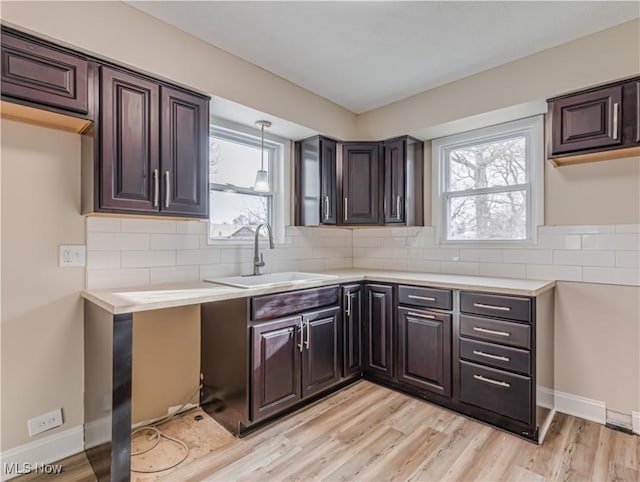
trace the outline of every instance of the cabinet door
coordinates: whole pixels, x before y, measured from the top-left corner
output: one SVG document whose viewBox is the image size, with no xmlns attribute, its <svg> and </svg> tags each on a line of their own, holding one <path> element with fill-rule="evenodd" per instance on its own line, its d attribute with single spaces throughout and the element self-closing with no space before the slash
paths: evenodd
<svg viewBox="0 0 640 482">
<path fill-rule="evenodd" d="M 77 113 L 88 114 L 88 62 L 85 58 L 2 31 L 2 71 L 1 75 L 2 85 L 2 95 L 24 100 Z"/>
<path fill-rule="evenodd" d="M 159 212 L 159 87 L 156 83 L 135 75 L 106 67 L 102 67 L 100 94 L 101 102 L 101 117 L 100 128 L 102 140 L 100 166 L 100 209 L 139 212 Z"/>
<path fill-rule="evenodd" d="M 208 164 L 209 160 L 208 123 L 209 104 L 206 98 L 175 89 L 163 86 L 161 90 L 161 142 L 162 194 L 161 211 L 166 214 L 199 217 L 208 217 Z"/>
<path fill-rule="evenodd" d="M 382 181 L 379 143 L 351 143 L 343 145 L 343 224 L 380 224 Z"/>
<path fill-rule="evenodd" d="M 270 416 L 298 402 L 301 398 L 301 381 L 300 362 L 302 346 L 301 317 L 297 316 L 251 326 L 252 340 L 251 402 L 252 420 L 256 421 Z"/>
<path fill-rule="evenodd" d="M 337 220 L 337 188 L 336 151 L 336 142 L 329 139 L 320 138 L 320 164 L 321 194 L 320 219 L 322 224 L 336 225 Z"/>
<path fill-rule="evenodd" d="M 384 143 L 384 220 L 385 224 L 405 223 L 405 205 L 406 201 L 405 188 L 405 173 L 406 139 L 396 139 Z"/>
<path fill-rule="evenodd" d="M 366 341 L 365 370 L 370 373 L 388 378 L 393 378 L 393 315 L 392 286 L 369 284 L 365 286 L 365 297 L 366 303 L 365 310 L 366 322 L 365 327 L 366 333 L 365 337 Z"/>
<path fill-rule="evenodd" d="M 339 343 L 339 331 L 341 319 L 339 306 L 302 315 L 304 331 L 304 344 L 302 354 L 302 396 L 306 397 L 312 395 L 337 383 L 340 378 L 340 369 L 339 358 L 340 354 Z"/>
<path fill-rule="evenodd" d="M 398 311 L 398 381 L 425 390 L 449 397 L 451 396 L 451 347 L 452 343 L 451 326 L 451 315 L 416 309 L 400 307 Z"/>
<path fill-rule="evenodd" d="M 622 124 L 622 85 L 611 87 L 558 99 L 551 102 L 550 108 L 551 114 L 551 155 L 615 146 L 622 144 L 621 128 Z"/>
<path fill-rule="evenodd" d="M 363 368 L 362 324 L 363 308 L 363 289 L 361 284 L 343 286 L 343 376 L 347 377 L 361 372 Z"/>
</svg>

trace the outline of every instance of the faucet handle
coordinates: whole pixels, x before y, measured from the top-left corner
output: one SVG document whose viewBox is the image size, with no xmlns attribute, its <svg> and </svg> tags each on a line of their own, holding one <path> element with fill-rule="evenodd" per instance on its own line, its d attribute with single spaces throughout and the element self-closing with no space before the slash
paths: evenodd
<svg viewBox="0 0 640 482">
<path fill-rule="evenodd" d="M 260 253 L 260 261 L 258 265 L 258 266 L 262 267 L 266 265 L 265 264 L 263 257 L 263 253 Z"/>
</svg>

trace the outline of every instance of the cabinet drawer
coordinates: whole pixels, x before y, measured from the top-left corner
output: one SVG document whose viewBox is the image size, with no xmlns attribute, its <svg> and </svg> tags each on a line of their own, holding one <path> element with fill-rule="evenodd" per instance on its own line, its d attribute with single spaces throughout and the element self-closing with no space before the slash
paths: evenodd
<svg viewBox="0 0 640 482">
<path fill-rule="evenodd" d="M 492 316 L 513 320 L 531 322 L 531 300 L 527 298 L 471 292 L 461 292 L 460 297 L 460 309 L 462 312 Z"/>
<path fill-rule="evenodd" d="M 2 31 L 2 95 L 25 100 L 48 106 L 55 107 L 82 114 L 88 114 L 88 63 L 87 59 L 10 34 Z"/>
<path fill-rule="evenodd" d="M 339 302 L 339 286 L 329 286 L 326 287 L 260 296 L 251 298 L 251 319 L 254 321 L 261 321 L 303 312 L 308 310 L 331 305 L 337 305 Z"/>
<path fill-rule="evenodd" d="M 506 372 L 501 370 L 485 367 L 472 363 L 460 361 L 460 396 L 462 401 L 513 419 L 529 424 L 531 423 L 531 378 Z"/>
<path fill-rule="evenodd" d="M 526 350 L 518 349 L 481 341 L 464 338 L 460 338 L 460 357 L 465 359 L 494 367 L 522 373 L 530 376 L 530 352 Z"/>
<path fill-rule="evenodd" d="M 398 303 L 402 305 L 406 304 L 424 307 L 448 310 L 452 310 L 452 291 L 439 289 L 413 286 L 400 285 L 398 289 Z"/>
<path fill-rule="evenodd" d="M 531 331 L 530 325 L 487 318 L 460 314 L 460 335 L 469 337 L 527 349 L 530 349 Z"/>
</svg>

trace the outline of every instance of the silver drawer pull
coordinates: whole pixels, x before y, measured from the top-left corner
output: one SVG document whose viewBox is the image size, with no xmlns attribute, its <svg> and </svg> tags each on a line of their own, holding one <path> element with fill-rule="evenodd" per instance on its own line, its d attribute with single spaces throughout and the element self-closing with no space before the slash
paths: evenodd
<svg viewBox="0 0 640 482">
<path fill-rule="evenodd" d="M 492 330 L 474 326 L 472 330 L 477 331 L 483 333 L 484 333 L 501 336 L 509 337 L 510 333 L 509 332 L 499 331 Z"/>
<path fill-rule="evenodd" d="M 329 196 L 325 196 L 324 200 L 325 202 L 325 215 L 324 219 L 327 220 L 329 220 L 330 215 L 330 211 Z"/>
<path fill-rule="evenodd" d="M 413 316 L 421 318 L 431 319 L 435 319 L 437 318 L 433 315 L 423 314 L 412 312 L 410 312 L 406 313 L 410 316 Z"/>
<path fill-rule="evenodd" d="M 508 357 L 487 353 L 480 351 L 475 350 L 474 349 L 473 354 L 484 357 L 488 358 L 507 362 L 511 359 Z"/>
<path fill-rule="evenodd" d="M 436 298 L 432 297 L 427 297 L 416 295 L 410 295 L 412 294 L 408 295 L 408 298 L 412 299 L 416 299 L 426 301 L 436 301 Z"/>
<path fill-rule="evenodd" d="M 619 105 L 618 103 L 614 103 L 613 108 L 613 133 L 612 138 L 615 140 L 619 139 L 618 138 L 618 121 Z"/>
<path fill-rule="evenodd" d="M 474 303 L 474 307 L 481 308 L 490 309 L 500 311 L 511 311 L 511 307 L 501 306 L 491 305 L 479 303 Z"/>
<path fill-rule="evenodd" d="M 478 375 L 475 374 L 473 375 L 474 379 L 488 383 L 499 386 L 507 388 L 510 388 L 511 385 L 509 383 L 502 381 L 495 380 Z"/>
</svg>

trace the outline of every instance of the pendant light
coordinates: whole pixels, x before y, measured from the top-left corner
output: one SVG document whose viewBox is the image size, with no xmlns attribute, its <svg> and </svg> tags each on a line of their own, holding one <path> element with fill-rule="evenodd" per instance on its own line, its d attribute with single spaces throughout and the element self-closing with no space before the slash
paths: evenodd
<svg viewBox="0 0 640 482">
<path fill-rule="evenodd" d="M 268 176 L 268 172 L 264 168 L 264 128 L 272 125 L 270 121 L 260 120 L 256 121 L 255 125 L 261 128 L 261 168 L 257 172 L 254 190 L 260 192 L 266 192 L 270 189 Z"/>
</svg>

